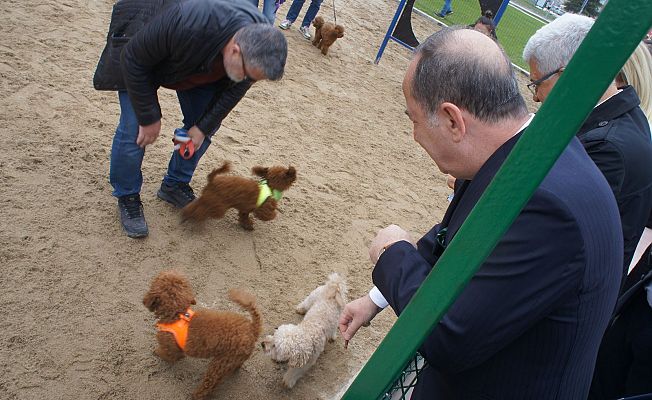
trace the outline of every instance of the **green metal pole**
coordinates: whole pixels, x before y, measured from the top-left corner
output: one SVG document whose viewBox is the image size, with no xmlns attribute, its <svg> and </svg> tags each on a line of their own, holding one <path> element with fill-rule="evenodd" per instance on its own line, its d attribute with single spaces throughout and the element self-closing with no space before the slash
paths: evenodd
<svg viewBox="0 0 652 400">
<path fill-rule="evenodd" d="M 532 195 L 627 59 L 652 25 L 652 0 L 611 0 L 607 5 L 532 122 L 438 262 L 394 325 L 342 398 L 346 400 L 375 399 L 382 396 L 438 322 L 492 250 Z"/>
</svg>

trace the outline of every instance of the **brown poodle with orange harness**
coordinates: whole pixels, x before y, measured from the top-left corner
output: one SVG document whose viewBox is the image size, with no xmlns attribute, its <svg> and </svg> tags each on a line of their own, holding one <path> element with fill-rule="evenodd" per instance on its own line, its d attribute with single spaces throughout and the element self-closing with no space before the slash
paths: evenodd
<svg viewBox="0 0 652 400">
<path fill-rule="evenodd" d="M 312 44 L 322 51 L 322 55 L 327 55 L 329 48 L 338 38 L 342 38 L 344 35 L 344 27 L 340 25 L 336 25 L 329 22 L 324 22 L 324 20 L 320 15 L 314 19 L 313 24 L 316 30 L 314 40 L 313 38 Z"/>
<path fill-rule="evenodd" d="M 287 190 L 296 180 L 296 171 L 294 167 L 285 168 L 277 166 L 268 168 L 258 166 L 252 167 L 252 173 L 260 177 L 259 181 L 242 177 L 221 175 L 230 170 L 230 164 L 226 161 L 221 167 L 213 170 L 208 176 L 208 183 L 201 192 L 201 196 L 186 206 L 182 211 L 183 219 L 188 220 L 203 221 L 208 218 L 222 218 L 228 209 L 235 208 L 239 211 L 239 223 L 245 230 L 253 230 L 253 222 L 250 213 L 260 220 L 267 221 L 274 219 L 276 215 L 277 203 L 280 199 L 283 191 Z"/>
<path fill-rule="evenodd" d="M 223 379 L 227 375 L 237 369 L 251 356 L 262 327 L 261 316 L 255 305 L 255 298 L 245 291 L 231 289 L 228 297 L 250 313 L 251 319 L 237 313 L 206 310 L 192 311 L 189 306 L 196 304 L 193 292 L 186 278 L 174 271 L 166 271 L 159 274 L 152 282 L 149 290 L 144 297 L 143 302 L 148 309 L 153 312 L 158 320 L 157 326 L 158 330 L 157 335 L 158 346 L 154 353 L 167 362 L 175 362 L 186 356 L 211 359 L 204 379 L 193 395 L 193 399 L 205 399 Z"/>
</svg>

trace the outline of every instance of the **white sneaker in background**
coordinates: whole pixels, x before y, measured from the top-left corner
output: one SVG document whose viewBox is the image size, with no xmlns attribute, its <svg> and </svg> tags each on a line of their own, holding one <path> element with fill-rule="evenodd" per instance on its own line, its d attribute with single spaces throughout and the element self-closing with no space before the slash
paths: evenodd
<svg viewBox="0 0 652 400">
<path fill-rule="evenodd" d="M 279 26 L 282 30 L 286 30 L 290 28 L 292 24 L 292 22 L 286 19 L 287 20 L 283 20 L 279 25 Z"/>
<path fill-rule="evenodd" d="M 299 28 L 299 30 L 304 37 L 305 39 L 310 40 L 311 38 L 310 30 L 309 26 L 303 26 Z"/>
</svg>

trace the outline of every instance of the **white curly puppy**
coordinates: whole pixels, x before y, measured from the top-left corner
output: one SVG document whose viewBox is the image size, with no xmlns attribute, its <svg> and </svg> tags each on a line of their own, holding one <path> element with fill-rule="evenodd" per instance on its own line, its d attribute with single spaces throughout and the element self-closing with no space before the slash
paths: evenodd
<svg viewBox="0 0 652 400">
<path fill-rule="evenodd" d="M 326 340 L 334 341 L 337 336 L 338 318 L 346 302 L 347 289 L 345 281 L 336 273 L 331 273 L 324 285 L 320 286 L 311 292 L 296 308 L 296 313 L 305 314 L 304 319 L 298 325 L 286 324 L 279 326 L 273 335 L 267 335 L 261 344 L 265 353 L 269 355 L 275 362 L 288 362 L 288 369 L 283 378 L 283 382 L 286 387 L 292 388 L 296 383 L 314 364 L 324 349 Z"/>
</svg>

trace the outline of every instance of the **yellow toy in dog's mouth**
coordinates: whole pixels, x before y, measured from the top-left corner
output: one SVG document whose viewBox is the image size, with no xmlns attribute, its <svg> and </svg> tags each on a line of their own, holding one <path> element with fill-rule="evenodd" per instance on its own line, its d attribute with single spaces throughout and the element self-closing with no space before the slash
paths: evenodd
<svg viewBox="0 0 652 400">
<path fill-rule="evenodd" d="M 260 207 L 264 203 L 267 198 L 271 197 L 278 201 L 282 198 L 282 192 L 276 189 L 272 189 L 268 186 L 266 178 L 259 181 L 259 193 L 256 204 L 256 207 Z"/>
</svg>

